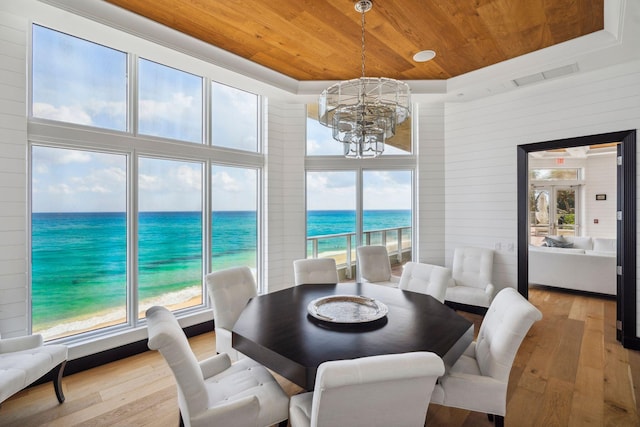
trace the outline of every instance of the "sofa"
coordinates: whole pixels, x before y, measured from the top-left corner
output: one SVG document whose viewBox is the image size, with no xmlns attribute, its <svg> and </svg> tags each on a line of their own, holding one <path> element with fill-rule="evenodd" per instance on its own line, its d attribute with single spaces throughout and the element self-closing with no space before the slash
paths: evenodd
<svg viewBox="0 0 640 427">
<path fill-rule="evenodd" d="M 38 334 L 11 338 L 0 338 L 0 403 L 52 371 L 53 376 L 53 384 L 57 399 L 61 403 L 65 400 L 61 384 L 64 369 L 68 355 L 68 349 L 66 345 L 58 344 L 44 345 L 42 336 Z"/>
<path fill-rule="evenodd" d="M 545 238 L 546 246 L 529 245 L 529 283 L 609 295 L 616 295 L 616 239 L 564 236 L 550 236 Z"/>
</svg>

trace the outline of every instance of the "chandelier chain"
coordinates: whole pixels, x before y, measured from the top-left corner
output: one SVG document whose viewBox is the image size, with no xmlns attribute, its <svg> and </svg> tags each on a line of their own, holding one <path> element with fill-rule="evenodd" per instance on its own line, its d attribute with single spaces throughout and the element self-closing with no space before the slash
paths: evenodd
<svg viewBox="0 0 640 427">
<path fill-rule="evenodd" d="M 365 76 L 365 14 L 366 10 L 364 8 L 361 12 L 361 62 L 362 60 L 361 68 L 361 72 L 363 79 Z"/>
<path fill-rule="evenodd" d="M 386 140 L 396 135 L 396 126 L 404 122 L 410 115 L 410 89 L 407 83 L 384 77 L 365 77 L 366 50 L 365 41 L 366 34 L 365 29 L 366 22 L 365 13 L 372 9 L 372 0 L 357 0 L 354 5 L 356 10 L 361 13 L 361 78 L 338 82 L 323 91 L 318 101 L 318 119 L 321 124 L 332 129 L 333 139 L 343 143 L 344 157 L 356 159 L 375 158 L 383 153 Z"/>
</svg>

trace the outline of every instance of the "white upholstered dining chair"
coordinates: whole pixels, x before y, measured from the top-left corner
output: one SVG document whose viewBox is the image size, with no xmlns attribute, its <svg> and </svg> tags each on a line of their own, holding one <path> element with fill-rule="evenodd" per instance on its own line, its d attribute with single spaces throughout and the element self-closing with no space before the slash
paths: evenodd
<svg viewBox="0 0 640 427">
<path fill-rule="evenodd" d="M 413 427 L 424 426 L 430 397 L 437 378 L 444 373 L 444 365 L 441 359 L 433 353 L 423 352 L 392 354 L 326 362 L 320 365 L 317 371 L 314 391 L 291 396 L 289 408 L 289 420 L 292 427 L 333 427 L 338 426 L 361 427 Z"/>
<path fill-rule="evenodd" d="M 496 289 L 492 283 L 494 253 L 493 249 L 474 247 L 458 247 L 454 251 L 452 270 L 452 279 L 446 291 L 445 301 L 457 309 L 484 313 L 491 303 Z"/>
<path fill-rule="evenodd" d="M 213 307 L 213 311 L 216 341 L 216 349 L 218 353 L 227 353 L 233 362 L 245 356 L 232 347 L 232 328 L 249 300 L 257 295 L 256 283 L 251 271 L 247 266 L 225 269 L 210 273 L 206 277 L 206 283 L 209 297 Z"/>
<path fill-rule="evenodd" d="M 385 246 L 372 245 L 362 246 L 357 248 L 357 263 L 358 269 L 362 282 L 366 282 L 395 287 L 397 287 L 401 277 L 393 275 L 390 263 L 388 252 Z"/>
<path fill-rule="evenodd" d="M 399 289 L 427 294 L 432 296 L 444 304 L 446 291 L 448 285 L 451 278 L 451 270 L 445 267 L 422 263 L 414 262 L 408 262 L 404 265 L 403 270 L 398 286 Z"/>
<path fill-rule="evenodd" d="M 264 427 L 279 423 L 283 427 L 287 425 L 289 398 L 267 369 L 247 357 L 232 364 L 228 354 L 219 354 L 199 362 L 190 347 L 188 341 L 177 320 L 169 310 L 160 306 L 153 306 L 146 311 L 149 338 L 148 347 L 161 353 L 172 371 L 177 384 L 178 402 L 182 424 L 188 427 L 213 426 L 235 426 L 239 427 L 254 426 Z"/>
<path fill-rule="evenodd" d="M 490 419 L 494 419 L 497 427 L 503 427 L 506 408 L 508 381 L 513 361 L 522 342 L 532 325 L 542 318 L 542 313 L 513 288 L 505 288 L 495 296 L 482 322 L 477 339 L 469 346 L 465 352 L 443 377 L 439 379 L 431 398 L 431 403 L 474 411 L 487 413 Z"/>
<path fill-rule="evenodd" d="M 308 259 L 298 259 L 293 262 L 294 272 L 294 277 L 295 285 L 308 284 L 335 284 L 339 282 L 336 262 L 334 258 L 310 258 Z"/>
</svg>

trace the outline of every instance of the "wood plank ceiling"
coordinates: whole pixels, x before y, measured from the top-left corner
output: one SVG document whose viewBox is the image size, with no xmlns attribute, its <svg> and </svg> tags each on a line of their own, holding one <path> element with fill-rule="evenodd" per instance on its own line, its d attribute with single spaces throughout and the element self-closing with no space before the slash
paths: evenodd
<svg viewBox="0 0 640 427">
<path fill-rule="evenodd" d="M 603 29 L 605 0 L 374 0 L 373 9 L 366 14 L 366 75 L 387 77 L 404 80 L 447 79 Z M 109 2 L 298 80 L 340 80 L 360 77 L 361 72 L 361 38 L 360 15 L 354 8 L 353 0 L 105 0 Z M 414 53 L 427 49 L 435 50 L 437 57 L 430 62 L 417 63 L 412 60 Z"/>
</svg>

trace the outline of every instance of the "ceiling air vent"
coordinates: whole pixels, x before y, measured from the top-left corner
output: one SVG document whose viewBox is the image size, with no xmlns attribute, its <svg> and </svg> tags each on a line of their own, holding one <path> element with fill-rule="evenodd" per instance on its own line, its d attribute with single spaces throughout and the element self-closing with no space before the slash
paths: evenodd
<svg viewBox="0 0 640 427">
<path fill-rule="evenodd" d="M 576 62 L 572 64 L 549 70 L 515 79 L 513 81 L 518 87 L 523 86 L 538 82 L 555 78 L 563 76 L 574 73 L 578 71 L 578 66 Z"/>
</svg>

